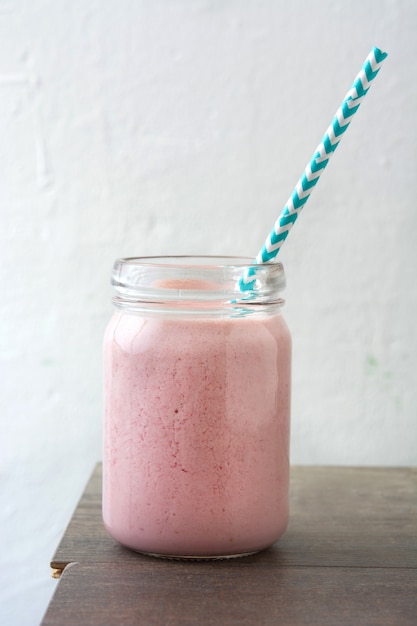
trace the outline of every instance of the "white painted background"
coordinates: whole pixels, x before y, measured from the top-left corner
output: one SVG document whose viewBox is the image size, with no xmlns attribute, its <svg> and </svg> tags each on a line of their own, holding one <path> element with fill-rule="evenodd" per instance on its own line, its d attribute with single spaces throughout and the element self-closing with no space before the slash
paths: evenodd
<svg viewBox="0 0 417 626">
<path fill-rule="evenodd" d="M 93 466 L 101 456 L 101 337 L 111 311 L 109 277 L 116 256 L 170 253 L 256 254 L 372 45 L 384 47 L 390 55 L 281 253 L 288 279 L 286 315 L 294 336 L 292 462 L 305 464 L 416 465 L 416 288 L 417 246 L 416 219 L 417 3 L 413 0 L 357 0 L 346 3 L 333 0 L 0 0 L 0 200 L 1 236 L 0 542 L 0 622 L 6 626 L 38 625 L 56 583 L 49 576 L 48 562 Z"/>
</svg>

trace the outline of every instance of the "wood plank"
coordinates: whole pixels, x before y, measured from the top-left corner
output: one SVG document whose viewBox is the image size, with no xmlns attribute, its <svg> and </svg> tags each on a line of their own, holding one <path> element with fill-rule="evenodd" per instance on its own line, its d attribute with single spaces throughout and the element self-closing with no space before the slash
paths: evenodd
<svg viewBox="0 0 417 626">
<path fill-rule="evenodd" d="M 410 468 L 397 468 L 293 467 L 291 473 L 291 511 L 289 528 L 283 537 L 270 549 L 257 556 L 265 563 L 280 566 L 317 567 L 417 567 L 417 470 Z M 120 546 L 106 533 L 101 520 L 101 465 L 97 465 L 62 540 L 51 562 L 51 567 L 60 573 L 68 563 L 76 562 L 89 565 L 101 563 L 116 564 L 137 563 L 138 555 Z"/>
<path fill-rule="evenodd" d="M 298 626 L 316 624 L 323 626 L 356 626 L 361 623 L 370 626 L 415 626 L 417 612 L 416 571 L 404 568 L 390 569 L 370 568 L 276 567 L 275 563 L 265 562 L 260 555 L 241 560 L 198 563 L 194 562 L 164 561 L 137 555 L 135 561 L 110 565 L 75 565 L 67 567 L 41 626 L 55 626 L 59 623 L 68 626 L 136 626 L 142 624 L 149 626 L 219 626 L 277 626 Z"/>
</svg>

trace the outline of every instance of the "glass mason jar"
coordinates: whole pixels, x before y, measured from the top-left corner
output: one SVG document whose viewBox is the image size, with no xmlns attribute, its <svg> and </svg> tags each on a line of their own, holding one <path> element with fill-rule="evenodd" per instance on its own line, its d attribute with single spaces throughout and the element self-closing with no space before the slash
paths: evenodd
<svg viewBox="0 0 417 626">
<path fill-rule="evenodd" d="M 252 265 L 251 259 L 228 257 L 151 257 L 119 259 L 114 264 L 112 282 L 117 294 L 113 300 L 116 310 L 106 330 L 104 342 L 104 396 L 105 412 L 103 474 L 103 518 L 107 530 L 119 542 L 137 551 L 157 556 L 206 559 L 227 558 L 254 553 L 273 544 L 286 529 L 288 516 L 290 389 L 291 338 L 281 312 L 283 301 L 280 294 L 285 285 L 283 264 Z M 242 291 L 240 282 L 250 271 L 253 275 L 250 288 Z"/>
</svg>

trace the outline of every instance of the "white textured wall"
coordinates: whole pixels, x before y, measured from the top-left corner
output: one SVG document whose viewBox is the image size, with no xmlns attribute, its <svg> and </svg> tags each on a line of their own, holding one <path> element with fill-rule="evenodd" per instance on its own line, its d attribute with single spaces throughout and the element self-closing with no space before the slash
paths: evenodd
<svg viewBox="0 0 417 626">
<path fill-rule="evenodd" d="M 221 253 L 255 255 L 373 44 L 388 50 L 389 57 L 280 255 L 288 277 L 286 316 L 294 336 L 292 459 L 293 463 L 401 465 L 416 464 L 416 171 L 417 161 L 416 121 L 417 3 L 413 0 L 357 0 L 347 3 L 330 0 L 141 0 L 0 0 L 0 118 L 1 318 L 0 461 L 1 621 L 6 625 L 37 625 L 56 583 L 49 578 L 48 562 L 94 463 L 101 457 L 101 336 L 111 311 L 109 277 L 115 256 L 167 253 Z"/>
</svg>

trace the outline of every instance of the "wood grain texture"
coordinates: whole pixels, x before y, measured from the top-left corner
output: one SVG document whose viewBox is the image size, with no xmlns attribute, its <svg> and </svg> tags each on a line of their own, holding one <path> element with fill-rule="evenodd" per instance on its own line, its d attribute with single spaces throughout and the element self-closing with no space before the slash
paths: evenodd
<svg viewBox="0 0 417 626">
<path fill-rule="evenodd" d="M 269 549 L 254 556 L 230 561 L 208 562 L 187 562 L 160 560 L 139 555 L 119 545 L 106 533 L 101 520 L 101 466 L 97 466 L 51 563 L 52 568 L 64 571 L 42 626 L 60 623 L 77 626 L 148 624 L 152 625 L 271 624 L 328 624 L 413 625 L 417 624 L 417 469 L 396 469 L 312 467 L 294 467 L 291 478 L 291 515 L 289 527 L 282 539 Z"/>
</svg>

